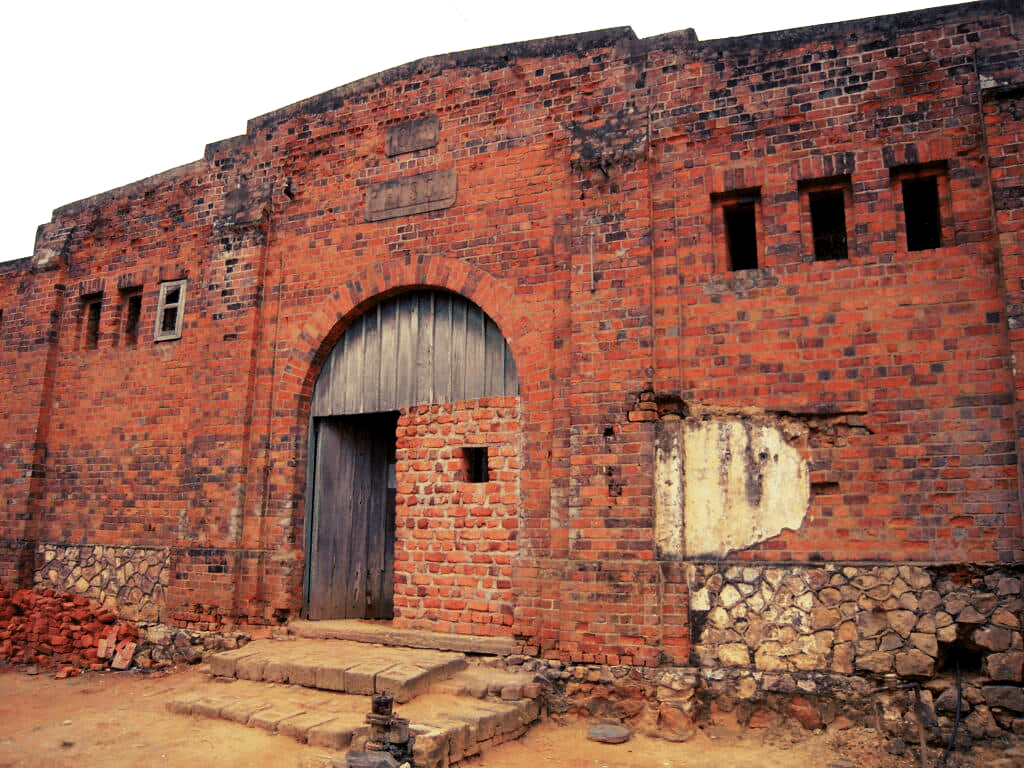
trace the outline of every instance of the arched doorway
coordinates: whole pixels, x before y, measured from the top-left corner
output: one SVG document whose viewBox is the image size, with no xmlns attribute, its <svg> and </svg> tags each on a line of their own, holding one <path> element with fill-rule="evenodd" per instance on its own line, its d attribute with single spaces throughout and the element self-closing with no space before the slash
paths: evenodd
<svg viewBox="0 0 1024 768">
<path fill-rule="evenodd" d="M 440 291 L 416 291 L 383 301 L 357 320 L 338 341 L 323 367 L 314 388 L 312 410 L 312 488 L 307 541 L 306 612 L 309 619 L 393 617 L 396 425 L 401 408 L 430 403 L 445 403 L 518 393 L 518 381 L 512 352 L 496 324 L 478 306 L 458 295 Z"/>
</svg>

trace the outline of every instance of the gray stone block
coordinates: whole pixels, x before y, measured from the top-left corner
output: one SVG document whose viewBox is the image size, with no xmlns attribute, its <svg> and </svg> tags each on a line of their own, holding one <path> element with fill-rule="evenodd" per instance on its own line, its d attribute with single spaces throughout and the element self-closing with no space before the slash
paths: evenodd
<svg viewBox="0 0 1024 768">
<path fill-rule="evenodd" d="M 328 666 L 324 665 L 316 668 L 315 677 L 315 687 L 322 690 L 337 691 L 343 692 L 348 690 L 346 686 L 346 671 L 343 667 L 337 666 Z"/>
<path fill-rule="evenodd" d="M 268 708 L 257 712 L 253 715 L 248 724 L 252 727 L 257 727 L 272 732 L 276 732 L 279 724 L 284 720 L 291 718 L 304 713 L 304 710 L 296 708 L 286 709 Z"/>
<path fill-rule="evenodd" d="M 339 750 L 346 748 L 352 741 L 354 726 L 338 719 L 333 719 L 310 728 L 306 735 L 307 743 L 312 746 L 324 747 Z"/>
</svg>

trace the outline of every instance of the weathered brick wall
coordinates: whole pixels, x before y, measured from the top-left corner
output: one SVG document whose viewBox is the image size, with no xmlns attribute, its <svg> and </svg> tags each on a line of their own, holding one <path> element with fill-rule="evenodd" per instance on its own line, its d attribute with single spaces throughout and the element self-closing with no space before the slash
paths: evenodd
<svg viewBox="0 0 1024 768">
<path fill-rule="evenodd" d="M 512 561 L 516 557 L 519 528 L 519 459 L 522 439 L 516 397 L 506 397 L 406 409 L 399 418 L 396 473 L 395 626 L 486 636 L 511 634 L 513 623 Z M 488 478 L 484 482 L 471 482 L 465 446 L 487 448 Z"/>
<path fill-rule="evenodd" d="M 488 410 L 500 428 L 478 433 L 514 446 L 493 501 L 469 503 L 426 478 L 401 492 L 398 536 L 397 622 L 517 637 L 526 652 L 564 661 L 651 665 L 690 657 L 690 589 L 684 560 L 660 553 L 655 540 L 655 454 L 659 422 L 717 412 L 778 424 L 809 469 L 810 504 L 800 526 L 728 554 L 728 561 L 1018 564 L 1022 560 L 1019 469 L 1021 288 L 1020 20 L 1005 3 L 992 2 L 706 43 L 686 31 L 641 41 L 624 29 L 434 57 L 367 78 L 250 121 L 245 135 L 211 144 L 200 161 L 62 208 L 40 230 L 35 256 L 0 268 L 0 383 L 7 393 L 0 443 L 4 533 L 0 579 L 24 578 L 36 545 L 169 548 L 168 620 L 198 626 L 282 620 L 303 610 L 311 394 L 322 363 L 353 321 L 385 297 L 420 288 L 450 290 L 477 304 L 497 323 L 515 355 L 520 395 L 515 403 L 406 410 L 401 462 L 421 462 L 419 451 L 458 449 L 462 437 L 436 447 L 416 442 L 420 427 L 480 427 Z M 940 177 L 943 241 L 939 248 L 907 250 L 900 175 L 923 169 Z M 826 181 L 846 189 L 849 259 L 814 262 L 807 191 Z M 758 269 L 729 271 L 721 202 L 738 193 L 756 198 Z M 455 180 L 445 204 L 368 217 L 367 203 L 387 185 L 428 173 Z M 486 509 L 502 535 L 480 574 L 458 558 L 483 528 L 457 528 L 463 510 Z M 187 280 L 182 338 L 154 342 L 160 284 Z M 388 131 L 422 119 L 437 120 L 436 141 L 398 154 L 388 153 Z M 126 337 L 129 297 L 141 291 L 138 341 Z M 88 298 L 103 298 L 95 349 L 88 341 Z M 473 575 L 474 595 L 441 593 Z M 441 535 L 466 546 L 443 551 Z"/>
<path fill-rule="evenodd" d="M 648 70 L 662 99 L 652 114 L 652 147 L 660 180 L 655 208 L 655 274 L 679 277 L 660 319 L 656 390 L 689 401 L 759 406 L 782 413 L 864 414 L 867 431 L 838 443 L 825 436 L 807 447 L 817 493 L 810 520 L 800 529 L 744 553 L 747 557 L 786 560 L 889 557 L 899 560 L 1013 560 L 1021 557 L 1015 453 L 1010 441 L 991 438 L 1013 429 L 1013 384 L 1005 358 L 1003 303 L 991 230 L 985 164 L 981 153 L 980 95 L 973 63 L 978 40 L 993 29 L 990 19 L 965 20 L 939 14 L 926 30 L 889 19 L 817 30 L 817 34 L 781 33 L 711 43 L 693 53 L 658 52 Z M 941 249 L 907 251 L 894 168 L 945 162 L 953 201 L 943 213 L 950 231 Z M 847 214 L 851 257 L 845 261 L 814 262 L 805 237 L 809 227 L 800 184 L 839 176 L 848 176 L 853 196 Z M 759 189 L 763 265 L 755 271 L 728 273 L 713 194 Z"/>
</svg>

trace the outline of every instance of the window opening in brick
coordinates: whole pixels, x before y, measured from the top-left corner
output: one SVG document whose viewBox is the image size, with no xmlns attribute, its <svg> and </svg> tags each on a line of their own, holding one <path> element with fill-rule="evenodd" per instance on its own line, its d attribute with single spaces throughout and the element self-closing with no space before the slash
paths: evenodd
<svg viewBox="0 0 1024 768">
<path fill-rule="evenodd" d="M 158 302 L 156 323 L 154 336 L 156 341 L 174 340 L 180 338 L 182 333 L 185 299 L 186 280 L 180 280 L 161 284 Z"/>
<path fill-rule="evenodd" d="M 848 248 L 845 210 L 846 204 L 844 191 L 841 187 L 808 192 L 808 199 L 813 237 L 814 257 L 816 261 L 842 260 L 848 258 Z"/>
<path fill-rule="evenodd" d="M 102 294 L 93 294 L 83 297 L 82 301 L 85 329 L 83 340 L 84 349 L 96 349 L 99 343 L 102 302 Z"/>
<path fill-rule="evenodd" d="M 142 295 L 140 290 L 125 294 L 123 314 L 124 312 L 123 340 L 125 345 L 135 345 L 138 343 L 140 322 L 142 305 Z"/>
<path fill-rule="evenodd" d="M 758 269 L 758 259 L 756 225 L 756 198 L 744 197 L 722 206 L 730 267 L 731 271 Z"/>
<path fill-rule="evenodd" d="M 901 183 L 908 251 L 917 251 L 938 248 L 941 244 L 941 221 L 938 179 L 935 175 L 903 179 Z"/>
<path fill-rule="evenodd" d="M 466 446 L 462 448 L 465 465 L 465 472 L 466 482 L 473 483 L 481 483 L 489 481 L 488 454 L 488 450 L 486 446 Z"/>
</svg>

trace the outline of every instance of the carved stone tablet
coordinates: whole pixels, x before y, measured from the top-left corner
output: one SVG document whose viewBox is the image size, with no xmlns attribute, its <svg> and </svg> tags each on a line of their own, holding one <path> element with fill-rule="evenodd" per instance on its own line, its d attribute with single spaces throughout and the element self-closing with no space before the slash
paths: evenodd
<svg viewBox="0 0 1024 768">
<path fill-rule="evenodd" d="M 432 148 L 438 144 L 439 132 L 439 121 L 435 115 L 420 119 L 405 121 L 388 129 L 386 135 L 385 152 L 389 157 L 418 150 Z"/>
<path fill-rule="evenodd" d="M 365 214 L 365 221 L 377 221 L 447 208 L 454 204 L 456 197 L 456 174 L 453 168 L 417 174 L 403 178 L 370 185 L 367 190 Z"/>
</svg>

